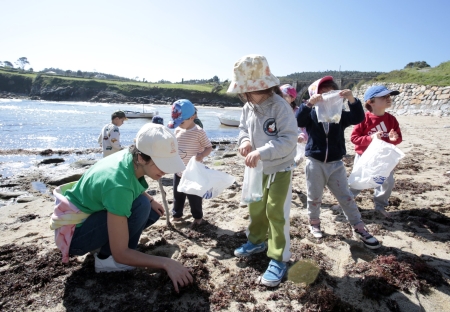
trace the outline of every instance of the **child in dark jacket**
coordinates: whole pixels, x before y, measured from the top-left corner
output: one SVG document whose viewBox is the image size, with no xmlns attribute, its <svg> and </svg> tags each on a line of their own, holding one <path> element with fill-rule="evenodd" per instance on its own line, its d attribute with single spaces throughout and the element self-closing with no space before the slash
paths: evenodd
<svg viewBox="0 0 450 312">
<path fill-rule="evenodd" d="M 305 127 L 309 137 L 306 145 L 305 154 L 307 158 L 305 170 L 307 185 L 307 208 L 309 217 L 311 233 L 317 238 L 322 238 L 322 232 L 320 226 L 320 209 L 322 201 L 323 191 L 326 185 L 338 201 L 347 219 L 352 225 L 356 234 L 368 248 L 375 249 L 380 247 L 378 240 L 368 233 L 348 185 L 346 172 L 342 158 L 346 153 L 344 131 L 349 125 L 356 125 L 364 120 L 364 112 L 360 101 L 353 97 L 351 90 L 343 90 L 338 94 L 349 101 L 350 112 L 342 111 L 340 123 L 319 122 L 314 105 L 322 100 L 322 94 L 330 91 L 339 89 L 332 76 L 326 76 L 314 82 L 308 89 L 310 97 L 308 102 L 300 105 L 297 117 L 298 127 Z"/>
</svg>

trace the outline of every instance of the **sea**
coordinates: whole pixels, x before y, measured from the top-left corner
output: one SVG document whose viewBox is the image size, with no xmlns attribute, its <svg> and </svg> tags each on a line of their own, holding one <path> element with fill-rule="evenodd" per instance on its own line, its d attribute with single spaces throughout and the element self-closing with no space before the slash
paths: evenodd
<svg viewBox="0 0 450 312">
<path fill-rule="evenodd" d="M 97 140 L 103 126 L 110 122 L 112 113 L 117 110 L 144 111 L 156 111 L 164 120 L 166 126 L 170 119 L 171 105 L 152 105 L 146 104 L 144 109 L 143 104 L 121 104 L 78 102 L 61 102 L 0 99 L 0 150 L 4 151 L 21 149 L 26 150 L 41 150 L 50 149 L 78 151 L 99 147 Z M 221 115 L 238 119 L 241 114 L 241 109 L 235 108 L 216 108 L 197 106 L 199 118 L 202 122 L 205 130 L 211 141 L 236 141 L 239 131 L 237 127 L 229 127 L 221 125 L 218 118 Z M 15 174 L 21 170 L 34 166 L 46 156 L 36 155 L 26 155 L 19 153 L 1 153 L 0 158 L 0 175 L 5 178 Z M 122 146 L 127 146 L 131 145 L 139 129 L 152 119 L 128 119 L 120 128 Z M 101 153 L 73 153 L 63 156 L 67 164 L 83 158 L 92 159 L 101 159 Z"/>
</svg>

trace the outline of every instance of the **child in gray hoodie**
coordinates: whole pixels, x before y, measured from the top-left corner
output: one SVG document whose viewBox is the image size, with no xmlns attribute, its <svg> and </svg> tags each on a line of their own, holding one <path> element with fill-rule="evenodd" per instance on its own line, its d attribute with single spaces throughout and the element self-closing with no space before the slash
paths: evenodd
<svg viewBox="0 0 450 312">
<path fill-rule="evenodd" d="M 258 280 L 263 284 L 270 287 L 278 286 L 287 270 L 287 262 L 290 256 L 289 218 L 292 195 L 291 181 L 297 142 L 297 124 L 292 115 L 292 109 L 284 99 L 275 93 L 275 89 L 279 87 L 279 79 L 271 74 L 267 61 L 264 56 L 256 55 L 248 55 L 241 58 L 234 66 L 234 77 L 227 92 L 232 93 L 238 93 L 241 99 L 245 103 L 240 120 L 240 131 L 238 141 L 240 154 L 245 157 L 245 165 L 254 168 L 261 159 L 263 166 L 263 195 L 261 201 L 249 203 L 250 223 L 247 232 L 248 242 L 234 251 L 235 256 L 246 256 L 266 250 L 265 238 L 268 234 L 268 246 L 267 255 L 271 260 L 266 271 Z"/>
</svg>

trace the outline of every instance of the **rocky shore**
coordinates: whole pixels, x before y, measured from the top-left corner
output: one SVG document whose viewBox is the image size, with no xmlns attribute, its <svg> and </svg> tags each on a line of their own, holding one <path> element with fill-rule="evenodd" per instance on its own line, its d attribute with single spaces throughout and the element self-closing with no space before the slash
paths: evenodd
<svg viewBox="0 0 450 312">
<path fill-rule="evenodd" d="M 396 184 L 387 209 L 392 215 L 392 219 L 386 219 L 373 211 L 372 190 L 363 191 L 356 200 L 368 228 L 382 242 L 383 247 L 377 250 L 369 250 L 353 237 L 351 229 L 336 201 L 327 189 L 324 194 L 321 219 L 325 237 L 317 240 L 308 232 L 307 224 L 304 163 L 294 170 L 290 228 L 292 255 L 289 274 L 279 287 L 272 289 L 259 285 L 255 281 L 267 266 L 269 259 L 262 253 L 246 259 L 234 257 L 233 250 L 246 241 L 245 230 L 249 222 L 248 207 L 239 203 L 244 165 L 233 144 L 217 144 L 214 157 L 207 160 L 208 166 L 236 176 L 236 183 L 216 198 L 204 201 L 205 224 L 191 228 L 192 218 L 186 204 L 184 220 L 167 226 L 165 217 L 142 234 L 139 249 L 144 252 L 176 259 L 190 267 L 196 283 L 176 294 L 167 275 L 163 272 L 144 269 L 128 272 L 94 274 L 93 256 L 73 257 L 68 265 L 62 265 L 60 252 L 56 250 L 48 223 L 53 204 L 51 193 L 61 165 L 57 162 L 44 164 L 12 177 L 0 178 L 0 191 L 4 193 L 23 193 L 9 199 L 9 204 L 0 208 L 0 310 L 67 311 L 212 311 L 446 311 L 450 305 L 450 170 L 448 158 L 450 154 L 450 119 L 446 118 L 400 115 L 398 119 L 403 133 L 403 142 L 399 147 L 407 156 L 397 165 L 395 176 Z M 62 177 L 74 179 L 93 163 L 65 169 Z M 350 128 L 346 133 L 348 155 L 343 159 L 349 173 L 353 164 L 353 146 L 349 142 Z M 171 207 L 172 200 L 172 176 L 165 176 L 162 180 Z M 148 178 L 150 189 L 157 200 L 161 200 L 158 183 Z M 33 180 L 44 184 L 44 190 L 36 190 L 32 185 Z M 64 159 L 66 155 L 53 152 L 49 159 Z"/>
</svg>

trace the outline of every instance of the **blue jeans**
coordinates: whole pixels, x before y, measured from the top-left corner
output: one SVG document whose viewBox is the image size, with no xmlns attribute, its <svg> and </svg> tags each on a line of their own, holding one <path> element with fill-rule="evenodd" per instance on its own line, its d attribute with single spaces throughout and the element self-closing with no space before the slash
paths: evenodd
<svg viewBox="0 0 450 312">
<path fill-rule="evenodd" d="M 74 255 L 83 255 L 89 252 L 100 248 L 100 253 L 106 256 L 111 255 L 108 233 L 107 222 L 107 210 L 91 214 L 84 222 L 82 226 L 75 229 L 70 247 L 69 254 Z M 159 219 L 159 215 L 151 208 L 151 205 L 148 199 L 145 195 L 140 195 L 132 204 L 131 215 L 128 219 L 129 239 L 128 247 L 131 249 L 136 249 L 141 235 L 144 229 L 155 223 Z"/>
</svg>

